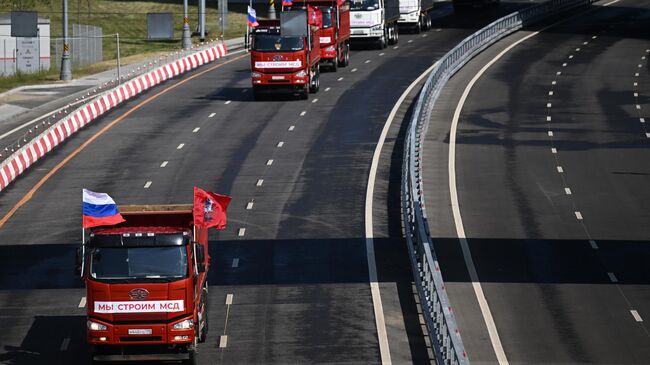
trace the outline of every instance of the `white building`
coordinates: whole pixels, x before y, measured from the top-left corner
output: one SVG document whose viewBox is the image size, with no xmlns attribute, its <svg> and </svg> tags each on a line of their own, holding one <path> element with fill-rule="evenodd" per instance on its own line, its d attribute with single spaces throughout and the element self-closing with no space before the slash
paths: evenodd
<svg viewBox="0 0 650 365">
<path fill-rule="evenodd" d="M 36 72 L 40 70 L 48 70 L 50 67 L 50 19 L 38 17 L 38 38 L 19 38 L 11 37 L 11 13 L 0 14 L 0 74 L 5 76 L 15 74 L 17 69 L 23 72 Z"/>
</svg>

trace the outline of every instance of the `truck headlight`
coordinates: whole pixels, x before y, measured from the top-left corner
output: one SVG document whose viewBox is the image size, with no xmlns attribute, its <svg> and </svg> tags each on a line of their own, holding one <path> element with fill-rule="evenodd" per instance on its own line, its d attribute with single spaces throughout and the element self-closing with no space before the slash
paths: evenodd
<svg viewBox="0 0 650 365">
<path fill-rule="evenodd" d="M 92 331 L 103 331 L 107 330 L 107 326 L 103 324 L 88 320 L 87 323 L 87 328 Z"/>
<path fill-rule="evenodd" d="M 382 25 L 378 25 L 371 27 L 371 31 L 381 31 L 382 29 Z"/>
<path fill-rule="evenodd" d="M 263 76 L 260 73 L 256 72 L 252 72 L 251 74 L 252 78 L 260 78 Z"/>
<path fill-rule="evenodd" d="M 330 52 L 334 52 L 336 49 L 337 48 L 333 45 L 331 46 L 329 46 L 325 48 L 325 51 Z"/>
<path fill-rule="evenodd" d="M 173 325 L 173 330 L 188 330 L 193 328 L 194 324 L 192 320 L 191 319 L 187 319 Z"/>
<path fill-rule="evenodd" d="M 297 77 L 306 77 L 307 75 L 305 71 L 303 70 L 300 71 L 294 75 Z"/>
</svg>

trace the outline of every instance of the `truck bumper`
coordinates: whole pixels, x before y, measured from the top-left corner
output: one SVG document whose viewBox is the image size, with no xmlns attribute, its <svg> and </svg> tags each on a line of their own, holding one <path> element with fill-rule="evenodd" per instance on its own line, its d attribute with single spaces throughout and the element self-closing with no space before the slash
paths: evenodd
<svg viewBox="0 0 650 365">
<path fill-rule="evenodd" d="M 383 29 L 377 29 L 374 27 L 372 28 L 355 28 L 351 29 L 350 40 L 353 42 L 376 41 L 385 34 L 384 33 Z"/>
<path fill-rule="evenodd" d="M 405 13 L 401 13 L 398 21 L 398 25 L 407 27 L 410 26 L 416 26 L 419 21 L 420 21 L 420 12 L 418 11 L 413 11 L 415 12 Z"/>
<path fill-rule="evenodd" d="M 94 319 L 90 319 L 94 322 L 100 323 L 106 326 L 106 330 L 99 331 L 87 329 L 87 340 L 89 344 L 98 346 L 113 345 L 123 345 L 127 346 L 144 345 L 161 345 L 165 346 L 188 345 L 194 343 L 194 328 L 183 330 L 173 330 L 173 323 L 153 323 L 149 324 L 145 323 L 129 324 L 112 324 Z"/>
<path fill-rule="evenodd" d="M 126 346 L 116 346 L 105 345 L 101 346 L 93 346 L 92 351 L 92 359 L 98 361 L 179 361 L 191 359 L 193 355 L 194 349 L 189 346 L 170 346 L 156 345 L 148 346 L 144 345 Z"/>
<path fill-rule="evenodd" d="M 275 91 L 279 90 L 296 91 L 304 90 L 308 84 L 309 77 L 306 70 L 305 72 L 305 76 L 300 76 L 296 75 L 301 71 L 295 73 L 279 74 L 268 74 L 255 71 L 260 76 L 252 78 L 252 85 L 255 91 Z"/>
</svg>

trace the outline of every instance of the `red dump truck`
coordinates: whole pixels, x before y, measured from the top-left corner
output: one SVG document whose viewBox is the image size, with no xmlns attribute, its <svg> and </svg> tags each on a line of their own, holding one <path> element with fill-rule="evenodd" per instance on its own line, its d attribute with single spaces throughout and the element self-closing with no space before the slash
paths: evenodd
<svg viewBox="0 0 650 365">
<path fill-rule="evenodd" d="M 350 3 L 344 0 L 299 0 L 293 2 L 293 6 L 307 6 L 309 5 L 317 7 L 322 12 L 322 25 L 320 31 L 321 64 L 329 65 L 332 70 L 336 71 L 339 66 L 344 67 L 349 64 L 350 38 Z"/>
<path fill-rule="evenodd" d="M 321 56 L 319 30 L 322 20 L 322 15 L 318 8 L 309 6 L 304 8 L 294 8 L 280 12 L 280 20 L 259 20 L 259 25 L 252 30 L 251 49 L 251 67 L 252 85 L 255 99 L 259 98 L 262 92 L 271 91 L 286 90 L 299 93 L 303 99 L 307 99 L 309 93 L 315 93 L 319 90 L 320 80 L 320 72 L 319 63 Z"/>
<path fill-rule="evenodd" d="M 208 229 L 193 226 L 193 205 L 133 205 L 118 207 L 125 221 L 117 225 L 90 229 L 89 236 L 78 256 L 78 264 L 87 288 L 87 341 L 91 346 L 93 363 L 108 361 L 169 360 L 192 364 L 196 363 L 197 343 L 205 341 L 208 329 L 207 302 L 207 275 L 210 265 L 210 258 L 208 254 Z"/>
</svg>

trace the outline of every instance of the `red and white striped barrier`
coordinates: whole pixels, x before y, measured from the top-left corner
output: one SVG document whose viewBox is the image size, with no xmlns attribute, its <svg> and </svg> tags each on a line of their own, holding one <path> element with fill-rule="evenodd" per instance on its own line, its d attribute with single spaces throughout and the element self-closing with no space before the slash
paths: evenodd
<svg viewBox="0 0 650 365">
<path fill-rule="evenodd" d="M 19 149 L 0 164 L 0 191 L 2 191 L 31 165 L 40 159 L 62 142 L 74 134 L 79 130 L 108 111 L 140 93 L 169 79 L 225 56 L 228 50 L 224 43 L 192 54 L 156 68 L 149 72 L 128 81 L 98 96 L 92 101 L 75 110 L 67 117 L 57 122 L 38 136 Z"/>
</svg>

